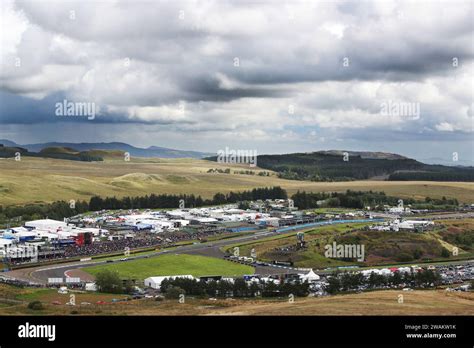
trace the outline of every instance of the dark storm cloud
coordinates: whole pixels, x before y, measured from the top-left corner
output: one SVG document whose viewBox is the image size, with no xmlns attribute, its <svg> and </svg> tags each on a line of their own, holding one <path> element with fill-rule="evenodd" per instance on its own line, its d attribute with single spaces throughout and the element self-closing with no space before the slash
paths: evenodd
<svg viewBox="0 0 474 348">
<path fill-rule="evenodd" d="M 228 101 L 243 98 L 276 98 L 286 96 L 288 96 L 289 91 L 278 89 L 272 89 L 268 87 L 255 87 L 251 85 L 250 87 L 243 87 L 223 88 L 220 84 L 219 78 L 204 76 L 183 83 L 181 87 L 186 96 L 184 99 L 191 101 Z"/>
<path fill-rule="evenodd" d="M 5 0 L 2 4 L 5 35 L 2 36 L 2 66 L 0 72 L 0 123 L 4 125 L 44 124 L 44 135 L 49 133 L 47 124 L 91 122 L 85 118 L 61 118 L 54 115 L 54 103 L 64 100 L 94 103 L 101 109 L 94 121 L 105 134 L 109 125 L 120 124 L 131 130 L 133 125 L 162 127 L 181 137 L 190 134 L 216 138 L 217 131 L 223 139 L 235 138 L 281 143 L 289 139 L 302 141 L 305 129 L 318 129 L 318 137 L 343 135 L 361 141 L 400 140 L 405 134 L 409 139 L 467 141 L 465 134 L 472 131 L 472 95 L 467 86 L 471 83 L 474 52 L 472 41 L 472 4 L 468 1 L 451 2 L 353 1 L 319 3 L 303 1 L 287 2 L 182 1 L 174 2 L 128 1 L 106 2 L 41 2 Z M 388 101 L 417 103 L 421 106 L 421 118 L 413 122 L 397 117 L 380 117 L 381 104 Z"/>
</svg>

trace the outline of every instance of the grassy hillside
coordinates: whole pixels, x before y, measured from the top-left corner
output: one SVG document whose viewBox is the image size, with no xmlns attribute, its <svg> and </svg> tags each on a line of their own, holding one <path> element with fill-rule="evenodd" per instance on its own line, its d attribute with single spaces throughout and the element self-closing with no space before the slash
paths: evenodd
<svg viewBox="0 0 474 348">
<path fill-rule="evenodd" d="M 31 144 L 20 145 L 5 139 L 0 139 L 0 144 L 11 147 L 20 147 L 34 153 L 38 153 L 47 148 L 72 148 L 79 152 L 85 152 L 94 150 L 117 151 L 123 153 L 127 152 L 136 157 L 149 157 L 172 158 L 202 158 L 211 154 L 195 151 L 179 150 L 166 148 L 162 147 L 152 146 L 145 148 L 136 147 L 122 142 L 109 142 L 87 143 L 77 143 L 55 142 Z"/>
<path fill-rule="evenodd" d="M 474 252 L 474 219 L 464 219 L 462 220 L 449 220 L 439 221 L 443 226 L 442 230 L 435 232 L 436 236 L 440 238 L 447 248 L 451 250 L 453 246 L 458 246 L 460 254 L 463 251 L 470 252 Z"/>
<path fill-rule="evenodd" d="M 76 161 L 103 161 L 103 157 L 100 156 L 92 151 L 78 151 L 72 148 L 68 147 L 62 147 L 58 146 L 48 147 L 42 149 L 38 152 L 29 152 L 27 149 L 18 147 L 6 147 L 0 144 L 0 158 L 6 158 L 6 159 L 15 157 L 18 152 L 23 157 L 52 158 Z"/>
<path fill-rule="evenodd" d="M 232 168 L 236 170 L 248 169 L 248 166 L 227 165 L 203 160 L 187 159 L 154 159 L 132 158 L 128 163 L 116 155 L 114 160 L 107 159 L 101 162 L 86 162 L 39 158 L 23 157 L 21 161 L 0 158 L 0 205 L 20 204 L 74 199 L 79 200 L 88 199 L 94 195 L 107 196 L 137 196 L 155 193 L 197 194 L 209 199 L 218 192 L 242 191 L 257 187 L 280 186 L 292 194 L 299 190 L 322 192 L 346 191 L 347 189 L 363 191 L 371 190 L 384 191 L 387 195 L 423 199 L 428 196 L 435 198 L 456 198 L 461 202 L 474 202 L 474 183 L 440 182 L 411 182 L 367 181 L 331 182 L 318 182 L 286 180 L 277 177 L 273 172 L 271 176 L 233 174 L 208 173 L 209 169 L 222 168 L 220 169 Z M 261 170 L 257 168 L 251 169 L 257 172 Z"/>
<path fill-rule="evenodd" d="M 408 262 L 424 262 L 432 260 L 448 260 L 453 257 L 443 255 L 444 248 L 451 253 L 453 246 L 459 247 L 459 258 L 472 257 L 472 236 L 473 219 L 438 221 L 435 230 L 423 233 L 405 232 L 368 231 L 363 229 L 366 223 L 319 227 L 305 233 L 306 249 L 296 249 L 296 232 L 271 237 L 255 242 L 248 242 L 239 246 L 241 255 L 250 255 L 250 250 L 255 249 L 259 259 L 267 261 L 279 261 L 292 262 L 299 267 L 323 268 L 330 267 L 355 265 L 364 266 L 370 266 L 378 264 L 394 264 Z M 325 246 L 334 243 L 347 245 L 364 245 L 365 262 L 358 262 L 352 259 L 348 260 L 324 257 Z M 237 245 L 225 247 L 230 250 Z M 458 225 L 454 231 L 453 224 Z"/>
<path fill-rule="evenodd" d="M 135 300 L 124 302 L 112 303 L 112 299 L 119 299 L 125 296 L 99 293 L 76 293 L 76 304 L 87 302 L 91 305 L 78 305 L 73 308 L 64 304 L 69 301 L 69 294 L 59 294 L 53 289 L 37 289 L 25 288 L 21 289 L 0 283 L 0 297 L 14 299 L 25 302 L 12 303 L 0 301 L 0 315 L 71 315 L 72 310 L 77 315 L 279 315 L 344 315 L 378 315 L 382 316 L 393 315 L 474 315 L 474 292 L 448 292 L 441 290 L 417 290 L 403 293 L 404 297 L 403 305 L 397 302 L 400 291 L 389 290 L 385 291 L 375 291 L 356 294 L 348 294 L 317 298 L 313 297 L 295 299 L 294 303 L 289 303 L 287 298 L 269 299 L 237 299 L 232 301 L 224 300 L 211 301 L 207 299 L 199 299 L 187 298 L 185 303 L 177 305 L 176 300 L 156 301 L 152 300 Z M 37 300 L 43 303 L 44 309 L 37 311 L 27 309 L 28 301 Z M 96 301 L 103 301 L 107 304 L 97 305 Z M 57 301 L 61 305 L 53 305 L 52 301 Z"/>
</svg>

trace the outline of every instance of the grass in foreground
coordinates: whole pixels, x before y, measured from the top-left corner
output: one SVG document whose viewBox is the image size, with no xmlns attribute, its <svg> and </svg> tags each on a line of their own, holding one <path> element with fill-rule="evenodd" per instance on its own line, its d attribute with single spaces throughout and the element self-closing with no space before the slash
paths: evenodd
<svg viewBox="0 0 474 348">
<path fill-rule="evenodd" d="M 398 299 L 401 291 L 391 290 L 375 291 L 357 294 L 348 294 L 317 298 L 296 298 L 294 303 L 289 303 L 287 298 L 261 299 L 220 299 L 216 301 L 211 301 L 207 299 L 187 298 L 185 303 L 181 304 L 176 300 L 154 301 L 153 299 L 147 300 L 134 300 L 126 302 L 111 303 L 111 298 L 120 298 L 120 295 L 101 294 L 76 294 L 76 304 L 86 300 L 91 305 L 78 305 L 73 307 L 64 305 L 69 299 L 69 295 L 59 295 L 56 291 L 44 292 L 37 292 L 37 296 L 29 296 L 43 302 L 44 310 L 33 311 L 27 308 L 28 301 L 20 304 L 0 304 L 0 315 L 170 315 L 296 315 L 334 315 L 338 316 L 355 315 L 378 315 L 382 316 L 393 315 L 474 315 L 474 292 L 448 292 L 441 290 L 417 290 L 410 292 L 403 292 L 404 302 L 399 304 Z M 62 305 L 51 305 L 51 300 L 58 300 Z M 96 300 L 103 300 L 107 304 L 100 305 L 96 304 Z M 14 289 L 21 292 L 25 289 Z M 4 286 L 0 284 L 0 292 Z"/>
<path fill-rule="evenodd" d="M 225 260 L 195 255 L 180 255 L 170 254 L 146 259 L 129 261 L 107 265 L 94 266 L 83 268 L 84 271 L 94 275 L 103 270 L 108 270 L 117 271 L 122 278 L 133 279 L 144 279 L 151 276 L 182 275 L 190 274 L 196 277 L 208 275 L 237 276 L 254 273 L 253 267 L 234 263 Z"/>
</svg>

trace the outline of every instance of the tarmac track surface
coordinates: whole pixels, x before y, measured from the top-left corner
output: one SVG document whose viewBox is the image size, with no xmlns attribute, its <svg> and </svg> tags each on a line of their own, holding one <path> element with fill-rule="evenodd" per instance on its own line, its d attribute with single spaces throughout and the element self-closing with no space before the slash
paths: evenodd
<svg viewBox="0 0 474 348">
<path fill-rule="evenodd" d="M 127 261 L 114 260 L 114 262 L 126 262 L 139 259 L 155 257 L 165 254 L 192 254 L 219 258 L 223 259 L 225 254 L 219 248 L 223 246 L 240 242 L 253 241 L 259 240 L 270 236 L 280 234 L 273 232 L 265 231 L 241 237 L 225 239 L 214 242 L 210 242 L 176 247 L 175 249 L 156 252 L 152 254 L 135 256 L 130 256 Z M 29 269 L 16 270 L 4 273 L 7 276 L 11 275 L 13 277 L 41 283 L 47 283 L 48 278 L 59 278 L 68 276 L 67 271 L 78 269 L 90 266 L 104 265 L 111 262 L 103 261 L 85 261 L 58 265 L 40 266 Z M 255 268 L 255 274 L 278 274 L 296 272 L 290 268 L 284 268 L 276 266 L 267 266 L 257 265 Z"/>
</svg>

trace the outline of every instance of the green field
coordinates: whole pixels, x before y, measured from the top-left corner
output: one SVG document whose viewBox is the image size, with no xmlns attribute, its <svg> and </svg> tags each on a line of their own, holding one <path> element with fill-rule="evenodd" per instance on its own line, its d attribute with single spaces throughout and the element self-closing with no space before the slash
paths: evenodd
<svg viewBox="0 0 474 348">
<path fill-rule="evenodd" d="M 144 279 L 151 276 L 182 275 L 189 274 L 196 277 L 209 275 L 238 276 L 255 273 L 253 267 L 235 263 L 229 261 L 208 257 L 192 255 L 184 255 L 169 254 L 145 259 L 122 262 L 106 265 L 94 266 L 81 269 L 95 276 L 99 272 L 106 269 L 118 272 L 123 279 Z"/>
<path fill-rule="evenodd" d="M 474 183 L 460 182 L 423 182 L 405 181 L 401 182 L 389 181 L 365 180 L 341 182 L 317 182 L 279 179 L 275 173 L 268 177 L 255 175 L 208 173 L 207 170 L 218 168 L 222 169 L 231 168 L 231 172 L 249 168 L 244 165 L 232 165 L 193 159 L 153 159 L 133 158 L 128 162 L 121 160 L 106 160 L 102 162 L 87 162 L 27 157 L 23 157 L 21 161 L 10 159 L 0 159 L 0 205 L 21 204 L 39 202 L 50 202 L 58 200 L 87 200 L 94 195 L 123 197 L 165 193 L 172 194 L 191 194 L 200 195 L 205 198 L 211 198 L 216 192 L 242 191 L 258 187 L 280 186 L 288 191 L 290 195 L 299 190 L 318 192 L 346 191 L 347 189 L 363 191 L 383 191 L 388 195 L 406 198 L 423 199 L 428 196 L 434 198 L 456 198 L 461 202 L 474 202 Z M 256 172 L 260 172 L 259 168 L 252 168 Z"/>
</svg>

